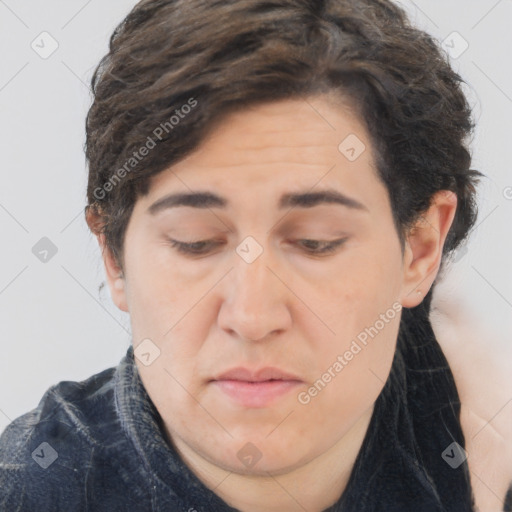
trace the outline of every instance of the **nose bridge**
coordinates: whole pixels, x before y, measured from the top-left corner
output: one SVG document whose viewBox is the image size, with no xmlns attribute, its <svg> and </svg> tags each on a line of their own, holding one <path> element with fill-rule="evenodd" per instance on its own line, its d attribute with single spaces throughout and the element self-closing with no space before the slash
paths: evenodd
<svg viewBox="0 0 512 512">
<path fill-rule="evenodd" d="M 239 307 L 245 310 L 247 314 L 251 314 L 251 311 L 257 312 L 257 310 L 262 308 L 269 300 L 275 289 L 276 283 L 272 282 L 271 278 L 275 279 L 268 267 L 269 263 L 268 251 L 263 251 L 257 258 L 252 261 L 244 259 L 244 256 L 239 256 L 235 264 L 234 275 L 234 286 L 231 292 L 236 300 Z M 243 244 L 240 244 L 238 250 L 243 249 Z"/>
<path fill-rule="evenodd" d="M 259 288 L 264 286 L 269 277 L 270 272 L 267 266 L 273 266 L 271 249 L 263 237 L 263 233 L 255 236 L 250 235 L 245 237 L 236 248 L 234 276 L 237 288 L 241 288 L 242 293 L 246 288 L 251 294 L 251 289 L 253 293 L 258 292 Z"/>
<path fill-rule="evenodd" d="M 286 328 L 289 324 L 289 315 L 286 304 L 286 290 L 271 270 L 275 265 L 270 252 L 262 247 L 258 256 L 254 259 L 254 251 L 251 257 L 246 256 L 256 249 L 248 240 L 248 247 L 242 242 L 237 249 L 237 254 L 234 261 L 234 268 L 230 275 L 229 283 L 225 291 L 224 302 L 221 309 L 220 320 L 222 328 L 236 332 L 241 337 L 251 340 L 261 339 L 271 332 Z"/>
</svg>

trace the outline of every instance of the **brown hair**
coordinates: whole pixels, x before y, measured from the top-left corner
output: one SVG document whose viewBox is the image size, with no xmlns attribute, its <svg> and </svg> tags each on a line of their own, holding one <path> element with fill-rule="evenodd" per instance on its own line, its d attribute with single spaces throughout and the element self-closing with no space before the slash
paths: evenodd
<svg viewBox="0 0 512 512">
<path fill-rule="evenodd" d="M 230 112 L 254 103 L 304 97 L 329 91 L 353 102 L 371 137 L 379 175 L 387 187 L 397 231 L 403 246 L 406 232 L 430 204 L 432 196 L 441 189 L 452 190 L 458 197 L 458 208 L 444 247 L 445 255 L 464 241 L 476 219 L 475 186 L 481 173 L 470 169 L 471 158 L 466 143 L 474 127 L 470 108 L 461 87 L 462 78 L 452 70 L 446 55 L 429 35 L 411 25 L 402 9 L 387 0 L 144 0 L 138 3 L 111 35 L 109 52 L 96 68 L 92 81 L 94 100 L 86 120 L 86 155 L 89 165 L 86 212 L 91 230 L 105 235 L 106 244 L 123 269 L 123 239 L 136 199 L 149 191 L 149 179 L 193 151 L 218 121 Z"/>
</svg>

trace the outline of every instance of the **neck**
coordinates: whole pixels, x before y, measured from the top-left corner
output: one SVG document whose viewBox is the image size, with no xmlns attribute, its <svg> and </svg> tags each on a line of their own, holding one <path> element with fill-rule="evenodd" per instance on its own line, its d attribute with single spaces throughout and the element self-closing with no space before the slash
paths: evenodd
<svg viewBox="0 0 512 512">
<path fill-rule="evenodd" d="M 204 458 L 177 436 L 172 436 L 172 441 L 182 459 L 202 483 L 231 506 L 243 512 L 305 512 L 322 512 L 337 502 L 346 488 L 349 478 L 369 425 L 374 408 L 373 404 L 340 440 L 327 451 L 307 463 L 288 472 L 273 476 L 254 476 L 227 471 Z"/>
</svg>

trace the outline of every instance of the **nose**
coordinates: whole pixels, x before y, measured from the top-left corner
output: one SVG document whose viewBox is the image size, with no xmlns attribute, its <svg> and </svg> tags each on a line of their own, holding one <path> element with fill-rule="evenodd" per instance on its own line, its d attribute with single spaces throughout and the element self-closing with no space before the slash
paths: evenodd
<svg viewBox="0 0 512 512">
<path fill-rule="evenodd" d="M 234 259 L 234 268 L 228 275 L 224 283 L 222 304 L 219 311 L 218 323 L 223 330 L 244 340 L 253 341 L 263 340 L 270 336 L 283 332 L 290 328 L 292 322 L 290 310 L 290 303 L 293 294 L 285 284 L 286 280 L 278 274 L 284 274 L 270 259 L 265 250 L 255 261 L 248 263 L 236 255 Z"/>
</svg>

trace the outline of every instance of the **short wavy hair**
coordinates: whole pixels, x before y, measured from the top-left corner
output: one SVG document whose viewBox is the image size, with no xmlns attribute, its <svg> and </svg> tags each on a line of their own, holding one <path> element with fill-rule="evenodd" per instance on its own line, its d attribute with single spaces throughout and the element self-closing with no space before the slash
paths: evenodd
<svg viewBox="0 0 512 512">
<path fill-rule="evenodd" d="M 136 199 L 148 193 L 149 179 L 191 153 L 226 114 L 253 104 L 293 98 L 306 98 L 327 91 L 351 102 L 370 135 L 379 176 L 389 192 L 394 222 L 403 248 L 407 231 L 430 206 L 433 195 L 440 190 L 452 190 L 459 198 L 456 213 L 444 247 L 443 259 L 467 237 L 477 218 L 476 185 L 482 173 L 470 168 L 471 158 L 468 145 L 474 126 L 471 109 L 462 89 L 462 78 L 451 68 L 447 54 L 430 35 L 412 26 L 404 10 L 387 0 L 144 0 L 138 3 L 111 35 L 109 50 L 97 67 L 91 81 L 94 98 L 86 120 L 86 156 L 89 166 L 86 214 L 92 231 L 105 234 L 106 244 L 123 270 L 123 239 Z M 133 162 L 133 154 L 155 137 L 155 128 L 161 127 L 156 145 L 141 159 Z M 166 122 L 184 111 L 175 127 Z M 112 182 L 115 171 L 123 168 L 122 179 Z M 197 108 L 183 108 L 193 100 Z M 88 212 L 95 212 L 93 224 Z"/>
</svg>

